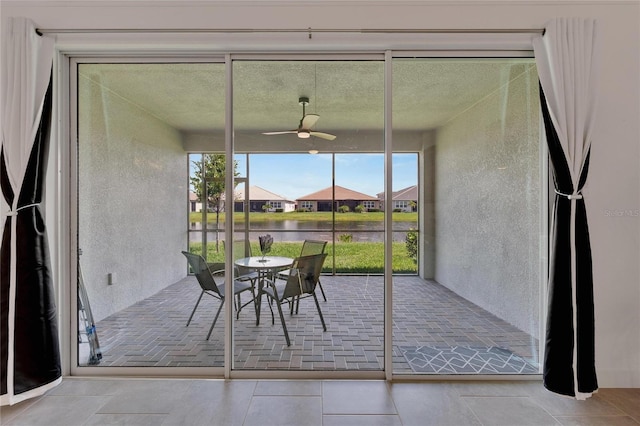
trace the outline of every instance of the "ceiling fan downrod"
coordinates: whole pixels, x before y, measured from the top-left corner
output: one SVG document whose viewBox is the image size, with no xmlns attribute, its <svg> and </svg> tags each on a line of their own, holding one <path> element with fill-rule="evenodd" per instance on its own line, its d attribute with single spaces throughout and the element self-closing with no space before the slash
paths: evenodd
<svg viewBox="0 0 640 426">
<path fill-rule="evenodd" d="M 299 97 L 299 104 L 302 105 L 303 109 L 303 119 L 306 114 L 306 107 L 309 103 L 309 98 L 307 97 Z"/>
</svg>

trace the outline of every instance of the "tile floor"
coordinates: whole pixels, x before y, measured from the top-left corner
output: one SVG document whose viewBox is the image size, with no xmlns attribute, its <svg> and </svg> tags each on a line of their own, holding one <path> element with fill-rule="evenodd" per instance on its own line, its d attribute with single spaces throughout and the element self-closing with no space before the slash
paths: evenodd
<svg viewBox="0 0 640 426">
<path fill-rule="evenodd" d="M 298 315 L 284 314 L 292 344 L 287 348 L 278 317 L 273 326 L 267 303 L 263 301 L 260 326 L 255 326 L 255 315 L 251 306 L 247 306 L 236 323 L 234 369 L 330 370 L 381 370 L 383 366 L 383 277 L 374 275 L 366 276 L 322 276 L 322 283 L 328 299 L 325 303 L 317 292 L 328 329 L 324 333 L 312 298 L 303 300 Z M 191 276 L 169 286 L 151 297 L 98 322 L 97 327 L 103 358 L 99 366 L 222 366 L 224 359 L 224 314 L 220 317 L 208 342 L 206 336 L 219 302 L 205 295 L 188 328 L 186 323 L 200 292 L 197 281 Z M 407 348 L 429 345 L 439 347 L 472 346 L 496 347 L 508 349 L 537 367 L 538 340 L 431 280 L 423 280 L 416 276 L 395 276 L 394 283 L 393 369 L 396 374 L 408 374 L 419 372 L 411 368 L 403 354 Z"/>
<path fill-rule="evenodd" d="M 610 425 L 640 425 L 640 389 L 602 389 L 587 401 L 577 401 L 550 393 L 538 381 L 496 382 L 479 381 L 421 382 L 350 381 L 318 380 L 307 381 L 275 380 L 137 379 L 109 379 L 65 378 L 62 383 L 44 396 L 0 409 L 0 424 L 29 426 L 122 425 L 235 425 L 253 426 L 280 425 L 366 426 L 371 425 L 455 425 Z"/>
</svg>

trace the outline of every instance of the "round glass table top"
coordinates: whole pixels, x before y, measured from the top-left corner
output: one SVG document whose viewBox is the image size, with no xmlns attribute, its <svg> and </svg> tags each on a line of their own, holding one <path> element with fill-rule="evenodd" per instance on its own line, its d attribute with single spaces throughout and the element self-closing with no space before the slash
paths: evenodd
<svg viewBox="0 0 640 426">
<path fill-rule="evenodd" d="M 253 257 L 242 258 L 235 261 L 235 265 L 239 266 L 256 269 L 268 269 L 281 268 L 289 266 L 294 262 L 292 258 L 277 256 L 251 256 Z"/>
</svg>

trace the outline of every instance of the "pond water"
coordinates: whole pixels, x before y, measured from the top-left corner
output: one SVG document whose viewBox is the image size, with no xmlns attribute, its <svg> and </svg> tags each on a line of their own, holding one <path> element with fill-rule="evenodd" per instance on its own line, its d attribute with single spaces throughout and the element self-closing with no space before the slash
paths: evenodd
<svg viewBox="0 0 640 426">
<path fill-rule="evenodd" d="M 286 220 L 282 221 L 274 221 L 258 222 L 251 224 L 250 240 L 258 240 L 258 236 L 263 235 L 268 232 L 276 241 L 302 241 L 306 239 L 315 239 L 332 241 L 331 222 L 320 222 Z M 336 222 L 336 240 L 343 234 L 351 234 L 353 242 L 384 242 L 384 224 L 380 221 L 354 221 L 352 222 Z M 401 232 L 394 232 L 394 241 L 405 241 L 406 231 L 412 228 L 416 228 L 416 222 L 393 222 L 393 230 Z M 189 232 L 189 238 L 191 242 L 202 242 L 202 232 Z M 190 230 L 200 231 L 202 227 L 200 222 L 190 223 Z M 207 241 L 216 241 L 216 232 L 207 232 Z M 236 224 L 235 233 L 242 233 L 243 229 Z M 217 238 L 224 240 L 224 232 L 220 231 Z M 209 223 L 209 228 L 213 227 L 216 223 Z M 220 222 L 220 229 L 225 225 Z"/>
</svg>

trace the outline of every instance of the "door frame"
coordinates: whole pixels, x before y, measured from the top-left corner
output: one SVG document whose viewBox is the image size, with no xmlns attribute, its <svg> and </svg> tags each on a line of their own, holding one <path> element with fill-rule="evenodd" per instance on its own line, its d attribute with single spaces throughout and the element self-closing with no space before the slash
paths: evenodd
<svg viewBox="0 0 640 426">
<path fill-rule="evenodd" d="M 233 199 L 233 184 L 232 165 L 234 150 L 233 127 L 233 60 L 384 60 L 384 111 L 385 138 L 384 149 L 385 166 L 384 189 L 387 194 L 391 194 L 393 141 L 392 129 L 392 66 L 394 58 L 415 57 L 425 58 L 444 57 L 501 57 L 505 58 L 534 57 L 531 50 L 442 50 L 398 51 L 390 50 L 369 52 L 297 53 L 284 52 L 264 53 L 238 53 L 222 52 L 213 54 L 202 48 L 184 52 L 168 51 L 102 51 L 98 48 L 88 50 L 84 47 L 59 50 L 54 62 L 54 89 L 57 93 L 53 132 L 56 136 L 49 161 L 54 167 L 49 167 L 48 194 L 54 194 L 55 200 L 47 221 L 54 236 L 52 244 L 54 273 L 59 284 L 57 289 L 60 323 L 70 326 L 61 328 L 63 374 L 83 376 L 168 376 L 181 377 L 190 376 L 235 378 L 332 379 L 437 380 L 469 378 L 457 376 L 394 375 L 392 367 L 393 281 L 391 244 L 385 243 L 384 354 L 384 368 L 379 371 L 299 371 L 233 370 L 233 308 L 229 297 L 225 302 L 225 367 L 77 367 L 78 356 L 74 329 L 77 330 L 77 278 L 78 243 L 77 150 L 78 123 L 77 110 L 77 65 L 84 62 L 199 62 L 224 63 L 227 82 L 225 101 L 225 151 L 227 164 L 226 199 Z M 544 202 L 541 211 L 541 277 L 546 276 L 546 249 L 548 222 L 548 204 Z M 385 241 L 393 241 L 392 212 L 392 197 L 385 197 Z M 540 330 L 544 330 L 543 282 L 540 278 Z M 232 271 L 232 244 L 225 245 L 226 271 Z M 539 376 L 482 376 L 483 379 L 537 379 Z M 544 201 L 548 199 L 548 174 L 542 173 L 541 186 Z M 548 170 L 546 146 L 541 143 L 541 156 L 542 170 Z M 234 235 L 233 221 L 225 221 L 225 235 Z"/>
</svg>

